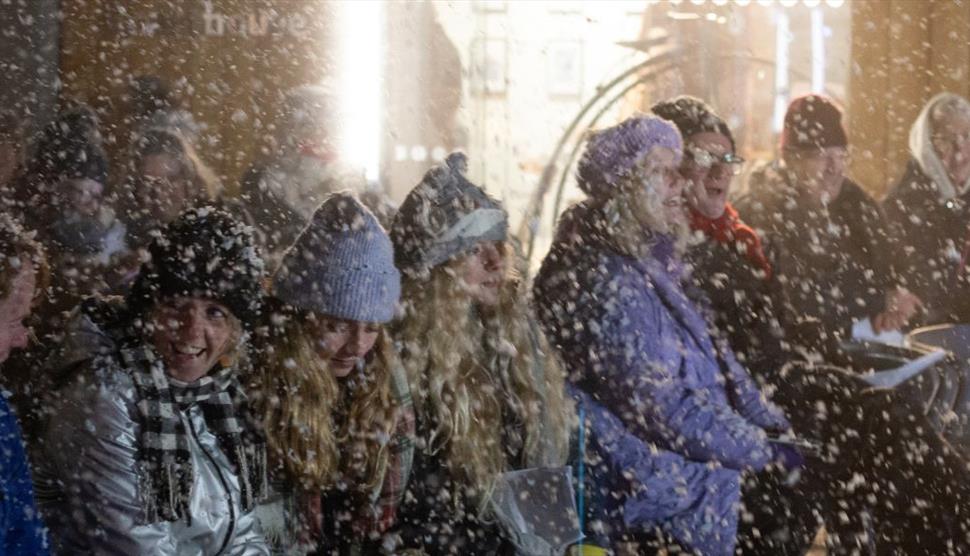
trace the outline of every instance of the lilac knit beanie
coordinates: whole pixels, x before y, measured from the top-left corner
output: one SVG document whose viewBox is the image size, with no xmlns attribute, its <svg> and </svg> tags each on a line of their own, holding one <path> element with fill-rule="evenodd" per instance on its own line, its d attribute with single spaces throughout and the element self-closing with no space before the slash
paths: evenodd
<svg viewBox="0 0 970 556">
<path fill-rule="evenodd" d="M 618 187 L 624 178 L 629 176 L 639 161 L 654 148 L 661 147 L 668 148 L 676 152 L 679 159 L 682 149 L 682 141 L 680 133 L 672 123 L 654 116 L 634 116 L 613 127 L 597 132 L 590 137 L 583 155 L 578 166 L 578 180 L 580 188 L 588 195 L 595 198 L 610 198 L 618 192 Z"/>
</svg>

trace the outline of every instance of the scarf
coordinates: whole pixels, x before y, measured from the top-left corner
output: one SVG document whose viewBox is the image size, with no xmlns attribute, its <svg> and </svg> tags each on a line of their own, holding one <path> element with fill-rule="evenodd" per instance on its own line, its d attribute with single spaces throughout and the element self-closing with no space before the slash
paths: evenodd
<svg viewBox="0 0 970 556">
<path fill-rule="evenodd" d="M 765 280 L 770 279 L 772 271 L 770 264 L 765 254 L 759 237 L 754 230 L 742 222 L 736 210 L 729 203 L 725 205 L 724 213 L 716 219 L 710 219 L 691 208 L 689 212 L 691 230 L 700 231 L 715 242 L 727 245 L 732 244 L 739 244 L 744 247 L 744 253 L 749 262 L 765 273 Z"/>
<path fill-rule="evenodd" d="M 265 440 L 250 415 L 245 392 L 233 367 L 218 367 L 215 372 L 189 384 L 168 377 L 160 359 L 147 348 L 122 350 L 123 361 L 131 370 L 138 396 L 137 415 L 141 431 L 137 467 L 147 522 L 191 520 L 188 510 L 194 477 L 187 430 L 180 416 L 180 411 L 196 404 L 200 406 L 207 425 L 216 436 L 220 446 L 234 467 L 239 483 L 243 509 L 249 512 L 267 493 L 267 470 Z"/>
</svg>

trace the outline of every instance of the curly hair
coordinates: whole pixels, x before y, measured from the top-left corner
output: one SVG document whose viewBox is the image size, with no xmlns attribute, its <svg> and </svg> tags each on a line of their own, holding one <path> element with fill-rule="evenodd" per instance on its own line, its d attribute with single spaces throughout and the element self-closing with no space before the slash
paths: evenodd
<svg viewBox="0 0 970 556">
<path fill-rule="evenodd" d="M 318 339 L 314 336 L 308 314 L 292 312 L 286 315 L 276 314 L 283 321 L 272 327 L 267 346 L 261 351 L 260 374 L 256 398 L 257 414 L 262 414 L 270 451 L 283 466 L 287 474 L 306 490 L 331 488 L 342 478 L 367 493 L 377 487 L 388 459 L 387 443 L 392 434 L 395 408 L 390 374 L 397 357 L 383 328 L 374 347 L 368 356 L 364 372 L 339 381 L 316 350 Z"/>
<path fill-rule="evenodd" d="M 564 462 L 572 421 L 572 407 L 565 397 L 563 372 L 527 314 L 529 309 L 521 282 L 509 278 L 503 284 L 498 305 L 490 311 L 477 310 L 468 294 L 461 288 L 456 273 L 459 260 L 435 268 L 427 279 L 406 278 L 403 287 L 406 314 L 395 337 L 402 345 L 402 356 L 418 412 L 428 424 L 420 433 L 428 453 L 441 453 L 451 473 L 480 499 L 480 508 L 484 508 L 498 474 L 509 470 L 511 466 L 534 465 L 546 455 L 546 466 Z M 510 417 L 518 426 L 496 426 L 508 422 Z"/>
</svg>

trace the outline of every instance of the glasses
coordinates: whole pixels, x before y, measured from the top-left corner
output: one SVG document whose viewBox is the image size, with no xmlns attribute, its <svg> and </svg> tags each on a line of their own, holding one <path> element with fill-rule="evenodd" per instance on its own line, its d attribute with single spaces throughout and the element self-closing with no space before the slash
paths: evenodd
<svg viewBox="0 0 970 556">
<path fill-rule="evenodd" d="M 685 163 L 696 168 L 705 170 L 707 173 L 716 167 L 728 170 L 730 174 L 736 176 L 740 174 L 745 159 L 733 153 L 717 154 L 698 147 L 688 146 L 685 150 Z"/>
</svg>

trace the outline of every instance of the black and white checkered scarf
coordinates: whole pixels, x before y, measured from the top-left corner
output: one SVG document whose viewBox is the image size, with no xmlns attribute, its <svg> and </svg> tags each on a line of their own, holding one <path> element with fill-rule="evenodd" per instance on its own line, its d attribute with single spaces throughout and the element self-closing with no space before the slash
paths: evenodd
<svg viewBox="0 0 970 556">
<path fill-rule="evenodd" d="M 187 430 L 181 415 L 182 410 L 196 404 L 200 406 L 207 425 L 217 438 L 220 446 L 234 467 L 240 485 L 242 508 L 248 511 L 267 494 L 265 438 L 250 414 L 245 392 L 239 380 L 237 370 L 231 367 L 217 367 L 214 372 L 190 384 L 182 383 L 167 376 L 162 362 L 148 347 L 143 347 L 122 351 L 125 363 L 130 369 L 138 395 L 137 412 L 140 427 L 138 471 L 145 513 L 148 522 L 190 519 L 188 511 L 194 477 Z"/>
</svg>

